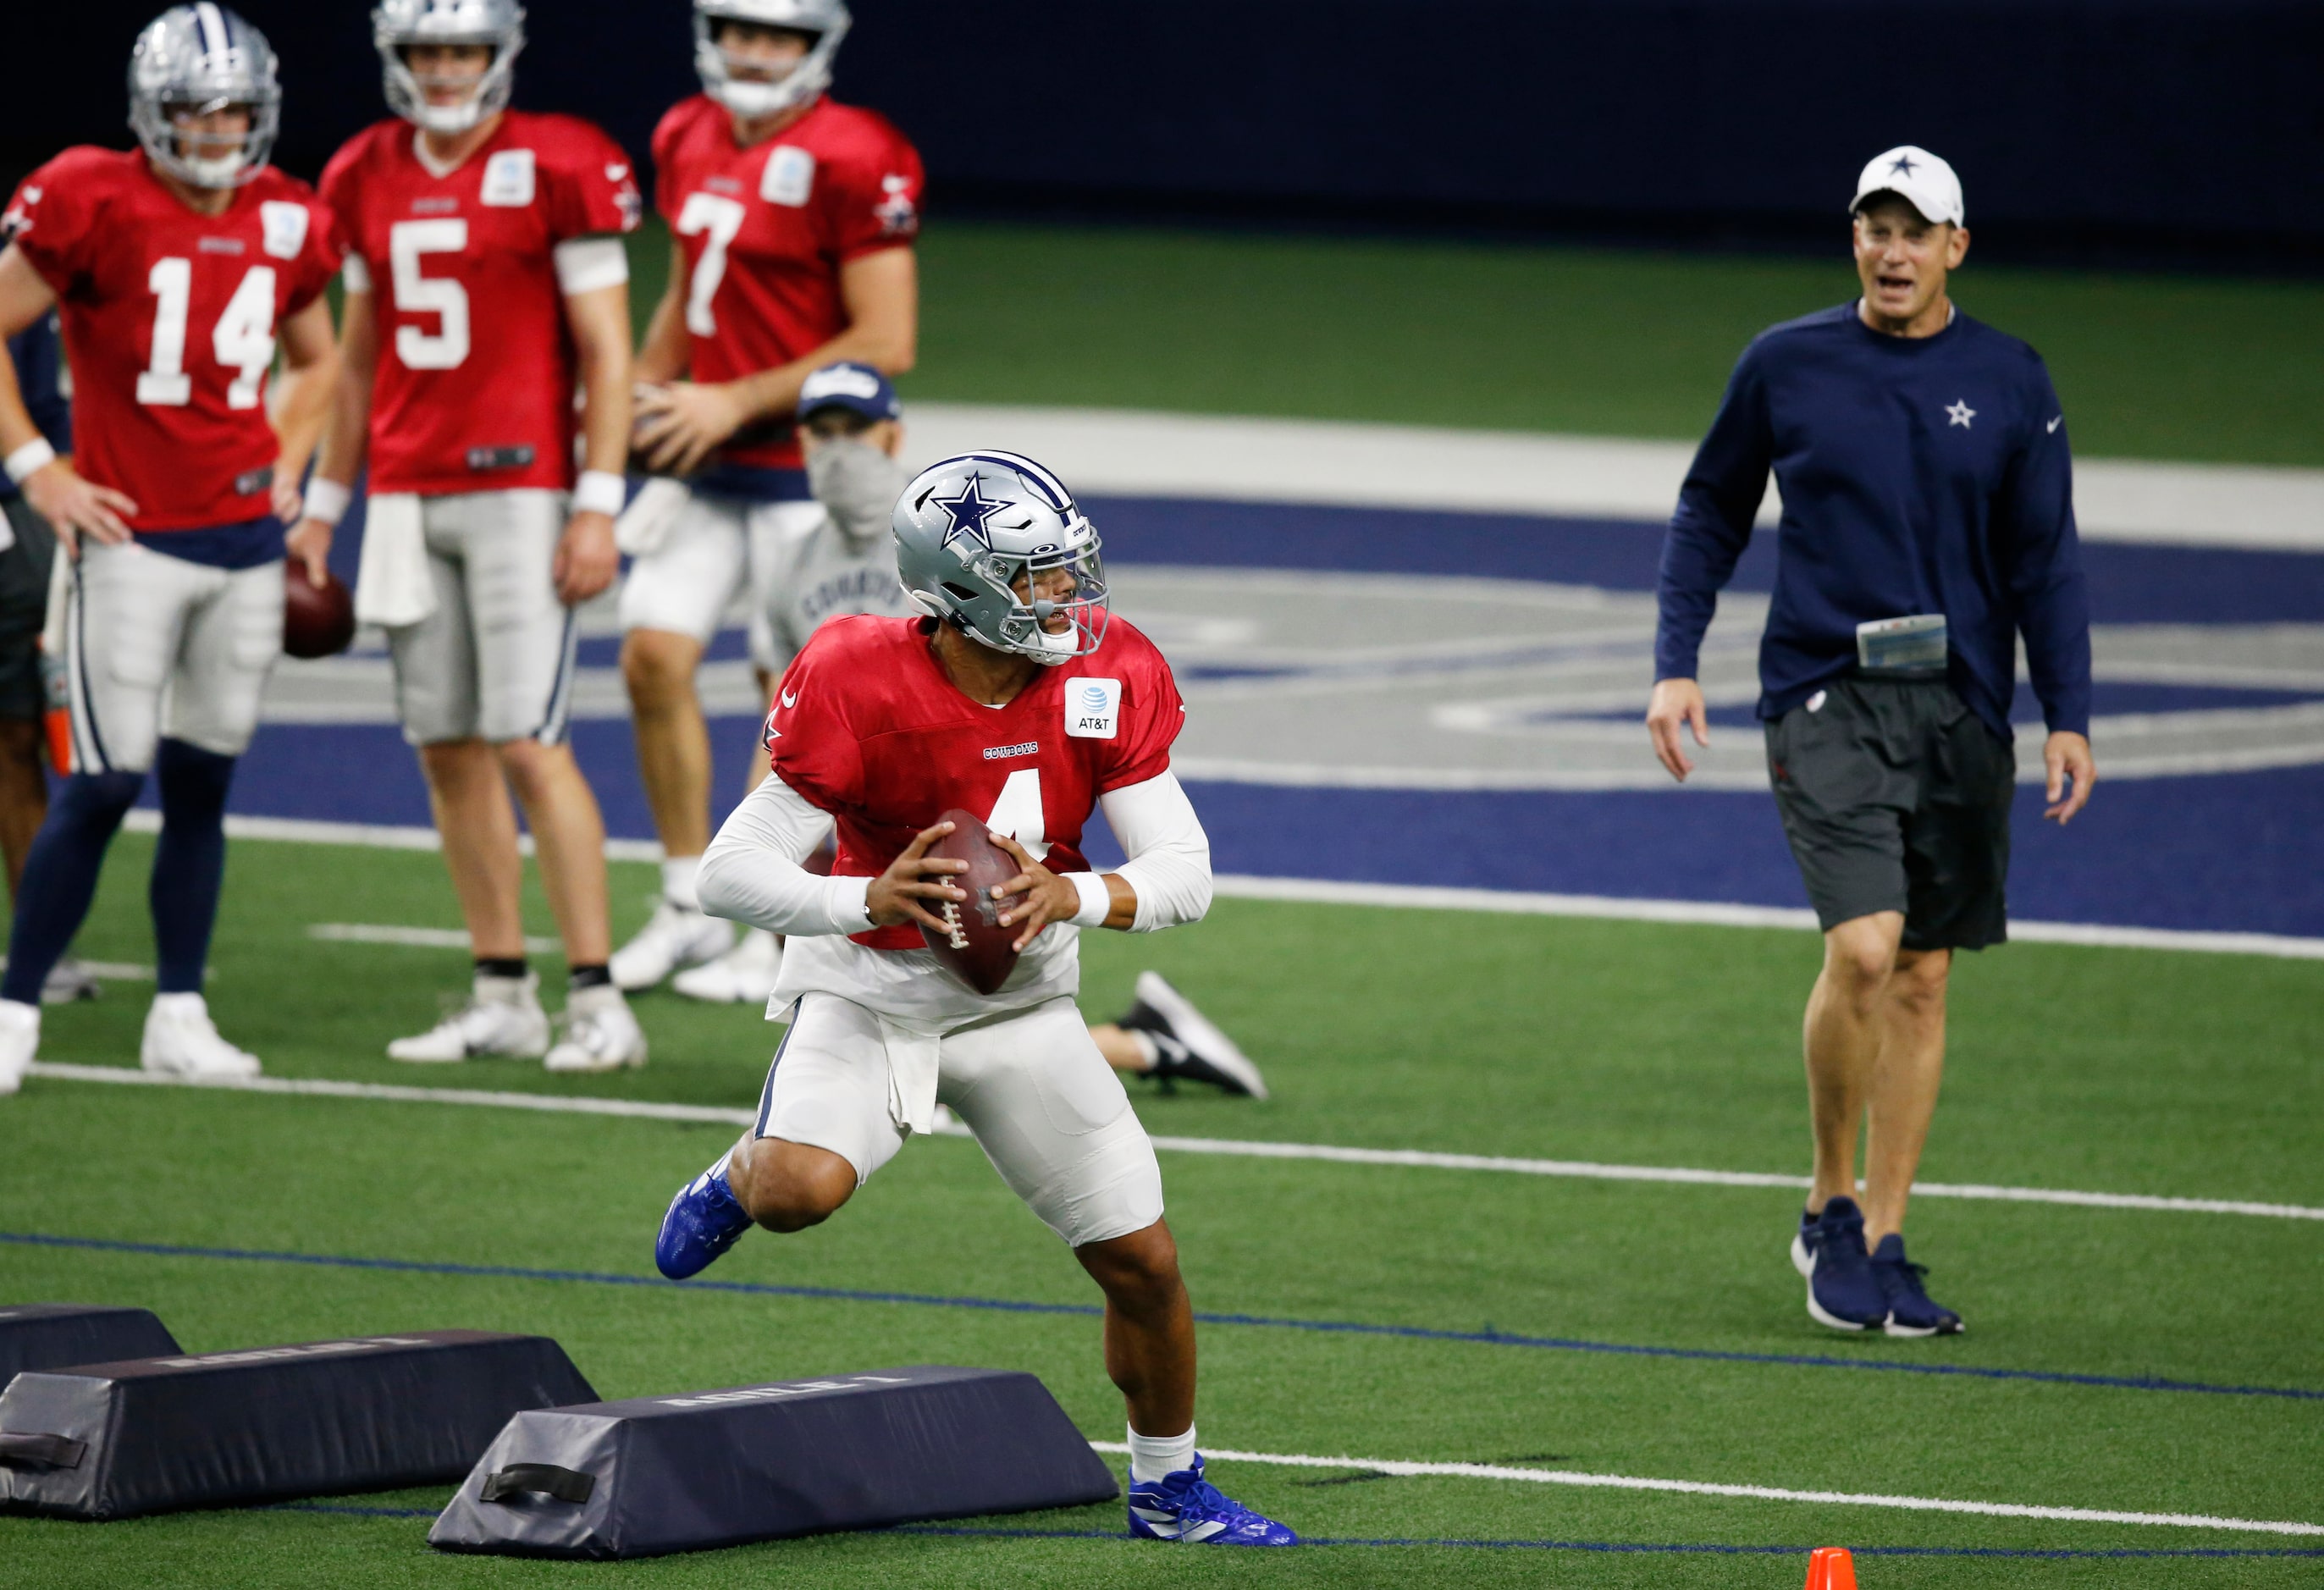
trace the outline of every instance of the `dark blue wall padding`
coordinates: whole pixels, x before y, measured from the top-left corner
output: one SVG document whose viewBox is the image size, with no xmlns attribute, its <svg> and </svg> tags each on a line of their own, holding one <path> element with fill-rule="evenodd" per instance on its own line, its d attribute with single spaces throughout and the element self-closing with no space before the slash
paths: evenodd
<svg viewBox="0 0 2324 1590">
<path fill-rule="evenodd" d="M 20 1373 L 0 1395 L 0 1509 L 103 1521 L 183 1508 L 244 1504 L 313 1495 L 457 1482 L 514 1412 L 596 1397 L 559 1346 L 546 1337 L 445 1329 L 198 1355 L 170 1355 Z"/>
<path fill-rule="evenodd" d="M 22 1371 L 178 1353 L 180 1345 L 154 1314 L 141 1308 L 69 1304 L 0 1305 L 0 1389 Z"/>
<path fill-rule="evenodd" d="M 1024 1373 L 922 1365 L 804 1381 L 522 1413 L 511 1419 L 431 1530 L 429 1541 L 442 1549 L 592 1558 L 634 1558 L 819 1532 L 1084 1504 L 1118 1496 L 1114 1477 L 1037 1378 Z"/>
<path fill-rule="evenodd" d="M 952 194 L 979 190 L 1245 200 L 1334 201 L 1380 210 L 1453 207 L 1463 217 L 1826 221 L 1837 233 L 1857 171 L 1875 152 L 1909 141 L 1944 153 L 1965 175 L 1970 224 L 2062 236 L 2156 227 L 2181 239 L 2324 238 L 2324 7 L 2310 0 L 1967 0 L 1898 13 L 1837 0 L 1254 0 L 1224 10 L 1069 0 L 862 0 L 838 68 L 838 94 L 888 113 L 923 147 L 936 217 Z M 562 0 L 533 6 L 517 103 L 595 117 L 641 158 L 657 116 L 696 86 L 682 0 Z M 19 62 L 0 139 L 19 165 L 69 142 L 126 143 L 122 79 L 130 43 L 155 1 L 44 11 L 37 69 Z M 344 138 L 384 113 L 364 6 L 303 0 L 239 0 L 281 53 L 286 87 L 281 163 L 311 178 Z M 2275 269 L 2313 271 L 2305 257 L 2270 255 Z"/>
</svg>

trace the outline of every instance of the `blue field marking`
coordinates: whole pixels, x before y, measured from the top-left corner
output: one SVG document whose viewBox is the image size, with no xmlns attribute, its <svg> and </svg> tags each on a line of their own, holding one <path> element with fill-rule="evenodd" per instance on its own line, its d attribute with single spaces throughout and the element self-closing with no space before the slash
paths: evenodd
<svg viewBox="0 0 2324 1590">
<path fill-rule="evenodd" d="M 1209 1325 L 1691 1361 L 1888 1373 L 2120 1390 L 2324 1401 L 2324 1390 L 2215 1384 L 2167 1379 L 1799 1354 L 1695 1349 L 1529 1336 L 1490 1329 L 1466 1331 L 1419 1327 L 1198 1311 L 1195 1320 Z M 656 1276 L 157 1243 L 0 1231 L 0 1243 L 167 1257 L 299 1264 L 392 1272 L 721 1292 L 729 1294 L 1092 1317 L 1103 1314 L 1099 1306 L 792 1285 L 695 1280 L 676 1283 Z"/>
</svg>

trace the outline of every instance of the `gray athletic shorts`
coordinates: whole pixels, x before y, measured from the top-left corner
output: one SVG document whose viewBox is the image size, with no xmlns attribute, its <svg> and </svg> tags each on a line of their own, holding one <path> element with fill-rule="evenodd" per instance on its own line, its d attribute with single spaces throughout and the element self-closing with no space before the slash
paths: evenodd
<svg viewBox="0 0 2324 1590">
<path fill-rule="evenodd" d="M 38 642 L 45 617 L 56 538 L 46 522 L 18 495 L 0 502 L 15 542 L 0 555 L 0 720 L 38 720 L 44 715 L 45 700 L 40 673 Z"/>
<path fill-rule="evenodd" d="M 2015 768 L 2014 751 L 1971 711 L 1945 680 L 1838 679 L 1765 727 L 1770 773 L 1787 838 L 1822 929 L 1884 911 L 1904 913 L 1903 946 L 1911 949 L 1978 948 L 2006 941 L 2006 884 Z"/>
<path fill-rule="evenodd" d="M 574 613 L 559 600 L 553 578 L 554 560 L 567 512 L 563 493 L 517 489 L 424 497 L 420 505 L 436 611 L 420 624 L 390 631 L 399 715 L 407 740 L 416 746 L 478 738 L 498 744 L 529 737 L 551 745 L 563 742 L 568 726 L 577 634 Z"/>
</svg>

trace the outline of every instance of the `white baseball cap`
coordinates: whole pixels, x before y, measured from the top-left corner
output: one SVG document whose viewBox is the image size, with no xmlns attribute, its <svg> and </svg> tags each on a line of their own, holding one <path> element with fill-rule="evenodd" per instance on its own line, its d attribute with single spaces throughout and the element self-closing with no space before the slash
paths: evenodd
<svg viewBox="0 0 2324 1590">
<path fill-rule="evenodd" d="M 1874 158 L 1863 168 L 1850 208 L 1851 215 L 1860 211 L 1869 198 L 1883 192 L 1894 193 L 1908 200 L 1927 221 L 1966 225 L 1962 185 L 1949 162 L 1918 146 L 1907 145 L 1895 147 Z"/>
</svg>

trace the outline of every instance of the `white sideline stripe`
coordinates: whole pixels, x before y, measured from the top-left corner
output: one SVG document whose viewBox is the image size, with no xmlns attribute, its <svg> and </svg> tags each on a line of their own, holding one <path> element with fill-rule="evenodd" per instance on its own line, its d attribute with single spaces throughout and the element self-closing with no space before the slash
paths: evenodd
<svg viewBox="0 0 2324 1590">
<path fill-rule="evenodd" d="M 1443 1476 L 1822 1504 L 1838 1504 L 2034 1520 L 2173 1527 L 2299 1536 L 2324 1536 L 2324 1524 L 2291 1521 L 2260 1521 L 2199 1514 L 2104 1510 L 1696 1482 L 1473 1464 L 1415 1462 L 1207 1449 L 1208 1459 L 1318 1469 L 1346 1469 L 1404 1476 Z M 1094 1451 L 1126 1455 L 1127 1444 L 1091 1441 Z"/>
<path fill-rule="evenodd" d="M 321 923 L 309 925 L 307 935 L 315 940 L 465 950 L 471 947 L 471 938 L 464 929 L 370 924 Z M 560 948 L 558 940 L 551 938 L 526 937 L 522 942 L 528 953 L 549 953 Z"/>
<path fill-rule="evenodd" d="M 1265 501 L 1610 518 L 1667 522 L 1696 448 L 1694 442 L 1120 410 L 915 403 L 909 459 L 915 469 L 948 454 L 999 446 L 1032 455 L 1056 469 L 1079 494 Z M 2080 458 L 2074 461 L 2075 510 L 2080 534 L 2087 541 L 2324 551 L 2324 469 Z M 1771 483 L 1759 522 L 1775 523 L 1779 503 Z"/>
<path fill-rule="evenodd" d="M 1667 922 L 1678 924 L 1812 929 L 1817 924 L 1811 911 L 1709 901 L 1641 899 L 1222 874 L 1213 879 L 1215 894 L 1234 898 Z M 2009 932 L 2021 941 L 2263 956 L 2279 958 L 2324 959 L 2324 939 L 2257 933 L 2168 929 L 2092 924 L 2012 921 Z M 441 848 L 433 828 L 229 816 L 225 823 L 228 837 L 252 840 L 431 851 Z M 608 839 L 605 853 L 612 861 L 658 863 L 664 857 L 653 841 Z M 159 814 L 133 809 L 124 825 L 138 832 L 158 832 Z"/>
<path fill-rule="evenodd" d="M 36 1061 L 28 1074 L 54 1080 L 134 1086 L 179 1086 L 392 1102 L 438 1104 L 750 1126 L 757 1119 L 754 1110 L 566 1095 L 372 1084 L 330 1079 L 261 1077 L 246 1080 L 201 1081 L 122 1068 Z M 1150 1140 L 1159 1151 L 1227 1157 L 1318 1161 L 1665 1184 L 1803 1189 L 1811 1186 L 1809 1178 L 1789 1175 L 1528 1159 L 1443 1152 L 1157 1135 Z M 2170 1212 L 2324 1220 L 2324 1208 L 2244 1201 L 1926 1182 L 1914 1185 L 1915 1196 Z M 941 1113 L 937 1131 L 945 1135 L 969 1137 L 969 1128 Z"/>
</svg>

